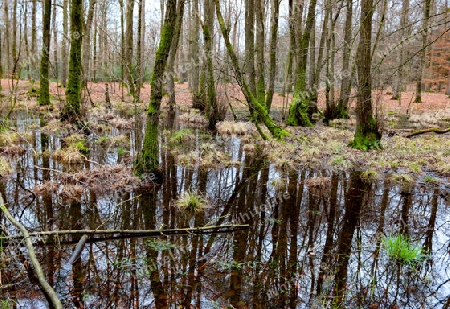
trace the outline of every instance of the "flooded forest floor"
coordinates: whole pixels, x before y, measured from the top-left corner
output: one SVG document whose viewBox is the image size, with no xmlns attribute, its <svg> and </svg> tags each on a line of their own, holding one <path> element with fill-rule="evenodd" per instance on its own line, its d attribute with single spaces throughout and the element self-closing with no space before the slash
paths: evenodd
<svg viewBox="0 0 450 309">
<path fill-rule="evenodd" d="M 144 231 L 242 225 L 248 228 L 209 233 L 147 236 L 115 234 L 88 237 L 80 256 L 72 256 L 83 234 L 36 235 L 31 238 L 47 279 L 67 308 L 429 308 L 450 308 L 450 133 L 440 134 L 430 133 L 407 137 L 414 130 L 450 127 L 450 99 L 441 93 L 423 93 L 424 104 L 411 104 L 412 93 L 404 93 L 400 102 L 390 100 L 387 92 L 374 92 L 374 100 L 384 119 L 383 150 L 364 152 L 346 147 L 353 137 L 354 119 L 333 121 L 329 127 L 318 122 L 313 128 L 286 127 L 292 135 L 283 141 L 262 140 L 253 124 L 247 121 L 246 106 L 234 99 L 242 96 L 234 86 L 223 86 L 218 92 L 220 102 L 232 102 L 237 120 L 229 113 L 226 120 L 217 124 L 217 130 L 209 132 L 205 118 L 190 106 L 190 93 L 185 85 L 177 85 L 177 110 L 172 116 L 164 105 L 160 121 L 159 143 L 162 184 L 154 184 L 152 177 L 137 178 L 133 173 L 133 161 L 142 147 L 149 88 L 142 89 L 142 103 L 134 104 L 118 84 L 110 83 L 111 107 L 105 105 L 105 83 L 91 83 L 84 95 L 84 117 L 89 124 L 90 134 L 59 121 L 59 113 L 64 101 L 64 89 L 52 84 L 52 105 L 40 107 L 35 103 L 39 87 L 22 81 L 17 84 L 2 79 L 1 105 L 3 118 L 11 110 L 10 118 L 3 121 L 6 129 L 0 132 L 0 190 L 8 209 L 30 232 L 80 230 Z M 0 212 L 0 308 L 47 308 L 48 304 L 32 271 L 20 233 Z M 272 115 L 279 122 L 283 116 L 283 98 L 276 95 Z"/>
</svg>

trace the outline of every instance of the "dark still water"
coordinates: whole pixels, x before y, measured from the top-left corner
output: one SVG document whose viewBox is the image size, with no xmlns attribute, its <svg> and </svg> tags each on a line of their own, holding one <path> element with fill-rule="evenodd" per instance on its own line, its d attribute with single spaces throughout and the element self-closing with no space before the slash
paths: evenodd
<svg viewBox="0 0 450 309">
<path fill-rule="evenodd" d="M 164 179 L 162 185 L 136 188 L 130 179 L 121 184 L 116 176 L 124 170 L 114 169 L 97 172 L 104 164 L 130 166 L 129 157 L 135 153 L 142 139 L 143 129 L 138 122 L 133 130 L 112 130 L 112 136 L 125 135 L 128 142 L 120 147 L 102 144 L 94 135 L 87 141 L 90 150 L 83 164 L 62 163 L 47 153 L 59 148 L 62 139 L 35 129 L 29 141 L 22 146 L 28 151 L 20 158 L 10 159 L 18 173 L 3 178 L 0 187 L 10 212 L 31 231 L 43 231 L 79 229 L 124 230 L 159 230 L 248 223 L 248 229 L 218 233 L 120 238 L 93 236 L 89 238 L 78 259 L 69 260 L 81 235 L 40 236 L 33 238 L 40 261 L 49 282 L 63 300 L 65 308 L 382 308 L 450 308 L 450 251 L 450 197 L 448 185 L 423 182 L 396 182 L 388 180 L 366 181 L 355 171 L 344 172 L 305 169 L 287 172 L 280 171 L 263 158 L 245 153 L 238 138 L 221 139 L 214 136 L 208 138 L 239 163 L 229 167 L 201 168 L 197 163 L 187 169 L 178 165 L 172 151 L 164 147 L 167 137 L 161 135 L 161 163 Z M 48 305 L 27 262 L 27 254 L 22 240 L 3 238 L 0 256 L 0 299 L 5 306 L 20 308 L 44 308 Z M 176 206 L 176 200 L 185 192 L 196 192 L 206 199 L 206 208 L 196 212 L 183 210 Z M 199 148 L 202 136 L 198 131 L 191 143 L 183 145 L 181 152 Z M 1 216 L 1 228 L 9 235 L 20 233 Z M 99 173 L 77 178 L 66 176 L 65 172 L 84 172 L 90 170 Z M 396 248 L 410 253 L 401 257 L 395 255 Z M 406 243 L 402 248 L 398 234 Z"/>
</svg>

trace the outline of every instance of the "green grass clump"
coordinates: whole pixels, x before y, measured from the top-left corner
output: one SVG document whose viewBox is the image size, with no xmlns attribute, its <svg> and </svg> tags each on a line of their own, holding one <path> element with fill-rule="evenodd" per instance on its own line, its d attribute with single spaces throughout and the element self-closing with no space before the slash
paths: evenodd
<svg viewBox="0 0 450 309">
<path fill-rule="evenodd" d="M 181 196 L 175 203 L 177 207 L 186 211 L 193 212 L 198 212 L 204 210 L 206 207 L 206 202 L 204 198 L 199 194 L 195 192 L 185 191 Z"/>
<path fill-rule="evenodd" d="M 364 179 L 369 180 L 373 180 L 378 178 L 378 173 L 376 171 L 369 169 L 368 169 L 361 174 L 361 178 Z"/>
<path fill-rule="evenodd" d="M 184 129 L 174 132 L 172 135 L 169 139 L 169 142 L 173 144 L 180 144 L 187 141 L 193 140 L 195 139 L 195 135 L 193 133 L 190 129 Z"/>
<path fill-rule="evenodd" d="M 394 235 L 383 237 L 382 242 L 383 246 L 386 251 L 389 258 L 399 261 L 401 263 L 405 263 L 409 264 L 417 262 L 421 260 L 422 256 L 422 248 L 416 244 L 412 243 L 410 239 L 406 236 L 402 234 Z"/>
<path fill-rule="evenodd" d="M 426 177 L 425 175 L 424 181 L 427 183 L 432 183 L 436 184 L 440 183 L 440 180 L 439 179 L 429 175 L 427 175 Z"/>
<path fill-rule="evenodd" d="M 89 154 L 90 149 L 84 145 L 85 144 L 81 141 L 80 141 L 75 144 L 75 148 L 77 148 L 79 152 L 85 155 Z"/>
</svg>

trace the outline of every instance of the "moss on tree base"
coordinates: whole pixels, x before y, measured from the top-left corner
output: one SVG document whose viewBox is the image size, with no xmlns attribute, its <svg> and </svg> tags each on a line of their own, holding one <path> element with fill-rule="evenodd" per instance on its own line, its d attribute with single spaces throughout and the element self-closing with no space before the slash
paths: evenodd
<svg viewBox="0 0 450 309">
<path fill-rule="evenodd" d="M 298 97 L 294 97 L 293 101 L 291 104 L 289 111 L 289 116 L 286 122 L 287 125 L 292 126 L 300 126 L 311 127 L 312 125 L 308 112 L 310 100 L 308 99 L 302 100 L 297 96 Z"/>
<path fill-rule="evenodd" d="M 376 133 L 369 133 L 365 135 L 361 134 L 356 134 L 355 137 L 353 141 L 349 143 L 349 146 L 353 148 L 362 150 L 366 151 L 371 150 L 379 150 L 383 149 L 380 139 Z"/>
</svg>

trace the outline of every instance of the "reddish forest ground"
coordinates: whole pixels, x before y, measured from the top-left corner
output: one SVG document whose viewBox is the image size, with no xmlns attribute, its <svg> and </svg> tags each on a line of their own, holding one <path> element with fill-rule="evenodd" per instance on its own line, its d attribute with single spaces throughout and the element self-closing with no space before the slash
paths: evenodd
<svg viewBox="0 0 450 309">
<path fill-rule="evenodd" d="M 422 114 L 428 111 L 450 110 L 450 98 L 443 93 L 433 92 L 426 92 L 422 93 L 423 104 L 411 103 L 415 94 L 411 91 L 403 92 L 400 105 L 399 101 L 391 100 L 390 88 L 383 91 L 379 90 L 373 90 L 373 96 L 374 106 L 381 103 L 384 111 L 391 111 L 400 114 L 405 114 L 409 108 L 409 114 Z M 9 79 L 1 79 L 2 93 L 7 96 L 13 92 L 17 93 L 17 97 L 22 104 L 35 102 L 35 98 L 29 95 L 30 89 L 39 87 L 39 83 L 33 84 L 27 81 L 12 81 Z M 227 85 L 225 86 L 219 86 L 218 91 L 219 100 L 231 101 L 236 108 L 245 108 L 244 102 L 244 98 L 238 86 Z M 89 93 L 92 102 L 99 103 L 105 102 L 105 82 L 93 83 L 91 81 L 88 85 Z M 182 84 L 176 84 L 176 100 L 178 105 L 190 106 L 192 97 L 191 92 L 189 91 L 187 83 Z M 61 87 L 59 83 L 50 82 L 50 92 L 54 99 L 64 101 L 65 89 Z M 122 89 L 119 83 L 109 83 L 111 101 L 120 103 L 122 94 Z M 150 90 L 150 85 L 146 83 L 141 91 L 141 102 L 145 103 L 149 102 Z M 273 108 L 282 108 L 283 104 L 283 97 L 276 93 L 273 100 Z M 319 99 L 319 106 L 322 110 L 325 105 L 325 96 L 323 92 L 320 92 Z M 132 98 L 127 93 L 126 87 L 123 91 L 125 102 L 131 102 Z M 356 99 L 352 99 L 351 103 L 353 107 Z M 86 90 L 84 95 L 88 96 Z"/>
</svg>

